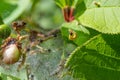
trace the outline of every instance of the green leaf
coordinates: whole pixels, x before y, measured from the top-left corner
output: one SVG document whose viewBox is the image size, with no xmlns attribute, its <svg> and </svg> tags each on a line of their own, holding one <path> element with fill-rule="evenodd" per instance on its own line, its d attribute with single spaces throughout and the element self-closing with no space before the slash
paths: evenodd
<svg viewBox="0 0 120 80">
<path fill-rule="evenodd" d="M 68 40 L 66 41 L 70 41 L 69 38 L 70 32 L 68 31 L 73 30 L 76 34 L 76 38 L 74 40 L 70 40 L 72 41 L 78 45 L 80 45 L 85 42 L 85 41 L 89 39 L 89 31 L 84 27 L 80 25 L 78 25 L 77 21 L 73 21 L 72 23 L 64 23 L 61 28 L 62 36 Z"/>
<path fill-rule="evenodd" d="M 8 1 L 2 0 L 1 0 L 0 5 L 0 14 L 3 19 L 9 16 L 13 10 L 17 7 L 17 4 L 11 4 L 6 2 Z"/>
<path fill-rule="evenodd" d="M 88 40 L 95 35 L 96 35 L 99 33 L 95 31 L 87 28 L 87 29 L 83 26 L 82 25 L 78 25 L 78 22 L 76 21 L 74 21 L 70 23 L 66 23 L 62 24 L 61 28 L 62 36 L 63 36 L 65 40 L 69 42 L 70 41 L 70 42 L 74 42 L 75 44 L 80 45 L 87 41 Z M 70 30 L 73 30 L 76 34 L 76 38 L 74 40 L 69 40 Z"/>
<path fill-rule="evenodd" d="M 56 4 L 61 8 L 65 7 L 66 5 L 66 4 L 65 0 L 55 0 Z"/>
<path fill-rule="evenodd" d="M 79 1 L 80 3 L 84 0 L 65 0 L 67 5 L 70 6 L 76 7 L 75 6 Z"/>
<path fill-rule="evenodd" d="M 75 7 L 75 14 L 74 14 L 76 19 L 81 15 L 83 14 L 86 9 L 85 3 L 82 1 L 78 1 Z"/>
<path fill-rule="evenodd" d="M 120 44 L 118 44 L 120 39 L 120 35 L 109 35 L 101 34 L 103 35 L 99 35 L 95 36 L 89 40 L 85 42 L 82 46 L 80 46 L 73 51 L 70 56 L 67 60 L 67 61 L 65 66 L 69 68 L 69 71 L 71 71 L 73 76 L 77 78 L 78 78 L 82 77 L 79 75 L 84 75 L 84 77 L 88 80 L 119 80 L 120 78 L 119 73 L 120 75 L 120 54 L 119 54 L 120 52 L 119 47 L 120 49 Z"/>
<path fill-rule="evenodd" d="M 3 24 L 3 21 L 0 15 L 0 25 Z"/>
<path fill-rule="evenodd" d="M 55 0 L 56 4 L 61 8 L 63 8 L 67 6 L 70 6 L 75 7 L 75 5 L 79 2 L 80 3 L 84 0 Z"/>
<path fill-rule="evenodd" d="M 94 0 L 84 0 L 84 4 L 85 4 L 87 9 L 86 10 L 83 14 L 84 15 L 82 15 L 78 18 L 80 23 L 86 26 L 87 27 L 91 28 L 103 33 L 108 33 L 115 34 L 120 33 L 120 9 L 119 11 L 120 7 L 120 2 L 119 0 L 113 1 L 115 0 L 100 0 L 102 1 Z"/>
<path fill-rule="evenodd" d="M 0 38 L 4 39 L 10 36 L 11 32 L 11 28 L 8 26 L 4 24 L 3 24 L 1 25 L 0 26 Z"/>
<path fill-rule="evenodd" d="M 2 0 L 0 3 L 0 13 L 4 20 L 5 24 L 9 24 L 10 23 L 14 20 L 18 18 L 24 11 L 28 9 L 28 8 L 31 3 L 31 1 L 29 0 L 18 0 L 17 3 L 13 3 L 13 1 L 11 0 L 12 1 L 10 4 L 10 1 Z"/>
</svg>

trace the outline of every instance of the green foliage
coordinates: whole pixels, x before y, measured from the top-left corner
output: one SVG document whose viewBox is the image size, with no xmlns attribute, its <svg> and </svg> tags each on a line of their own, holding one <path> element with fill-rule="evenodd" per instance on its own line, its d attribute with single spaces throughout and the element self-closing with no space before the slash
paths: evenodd
<svg viewBox="0 0 120 80">
<path fill-rule="evenodd" d="M 3 21 L 6 24 L 11 24 L 11 22 L 15 20 L 22 19 L 28 22 L 27 28 L 32 30 L 36 30 L 36 31 L 45 33 L 50 29 L 58 28 L 58 26 L 63 22 L 63 18 L 66 14 L 69 18 L 68 14 L 75 18 L 75 20 L 68 23 L 63 23 L 61 26 L 61 34 L 56 39 L 52 39 L 38 45 L 51 50 L 53 51 L 49 52 L 46 52 L 47 55 L 40 54 L 32 55 L 27 55 L 27 63 L 30 63 L 31 73 L 35 75 L 35 79 L 42 80 L 55 80 L 59 79 L 55 77 L 50 77 L 50 75 L 59 62 L 61 58 L 62 53 L 64 53 L 66 58 L 65 68 L 67 68 L 67 72 L 70 73 L 70 78 L 60 78 L 64 80 L 69 80 L 73 78 L 80 80 L 119 80 L 120 78 L 119 73 L 120 75 L 120 43 L 119 45 L 120 39 L 120 10 L 119 12 L 120 5 L 120 1 L 118 0 L 54 0 L 57 5 L 63 10 L 65 9 L 65 13 L 63 17 L 62 14 L 62 10 L 61 13 L 58 7 L 56 7 L 56 6 L 52 0 L 40 0 L 1 0 L 0 5 L 0 45 L 1 47 L 1 42 L 10 35 L 10 28 L 5 25 L 3 25 Z M 0 67 L 0 79 L 7 80 L 20 80 L 18 79 L 10 76 L 13 75 L 23 80 L 27 80 L 28 76 L 28 75 L 26 71 L 26 64 L 23 69 L 19 72 L 16 71 L 17 65 L 17 64 L 12 66 L 11 65 L 9 70 Z M 71 9 L 71 6 L 74 11 L 74 15 L 71 14 L 73 13 L 68 9 Z M 27 32 L 22 31 L 24 32 L 20 34 L 26 34 Z M 62 41 L 61 35 L 63 36 L 63 40 Z M 71 51 L 75 48 L 77 48 L 73 51 Z M 14 32 L 11 34 L 15 35 Z M 40 53 L 42 52 L 38 52 L 36 53 Z M 64 69 L 63 72 L 65 72 Z"/>
<path fill-rule="evenodd" d="M 86 28 L 84 26 L 80 25 L 79 25 L 77 21 L 74 21 L 70 23 L 66 23 L 62 24 L 61 29 L 62 35 L 66 41 L 71 42 L 73 42 L 77 45 L 81 45 L 92 37 L 98 34 L 98 32 L 97 31 Z M 73 40 L 69 40 L 70 30 L 72 30 L 76 32 L 76 38 Z"/>
<path fill-rule="evenodd" d="M 0 38 L 4 39 L 8 37 L 9 35 L 10 37 L 11 31 L 10 27 L 6 26 L 8 25 L 3 24 L 1 25 L 0 26 Z"/>
<path fill-rule="evenodd" d="M 78 0 L 73 1 L 75 0 L 70 1 L 64 0 L 64 2 L 57 0 L 56 3 L 61 6 L 64 7 L 68 5 L 71 6 L 74 4 L 75 4 L 74 6 L 76 10 L 75 11 L 76 20 L 77 18 L 81 24 L 85 26 L 96 30 L 103 33 L 115 34 L 120 33 L 119 16 L 120 18 L 119 9 L 118 11 L 120 3 L 119 0 L 113 1 L 115 0 L 107 0 L 109 1 L 104 0 L 100 1 L 96 0 L 83 0 L 83 3 L 81 0 L 77 1 Z"/>
<path fill-rule="evenodd" d="M 88 27 L 96 30 L 103 33 L 108 33 L 115 34 L 120 33 L 120 21 L 119 23 L 120 19 L 119 8 L 120 2 L 119 0 L 113 1 L 115 0 L 107 0 L 109 1 L 104 0 L 100 1 L 96 0 L 84 0 L 84 4 L 86 5 L 86 9 L 82 16 L 78 17 L 80 23 Z M 98 6 L 99 4 L 99 8 Z"/>
<path fill-rule="evenodd" d="M 1 16 L 0 17 L 0 25 L 4 23 L 3 22 Z"/>
<path fill-rule="evenodd" d="M 2 18 L 5 18 L 9 16 L 16 7 L 17 5 L 16 4 L 12 4 L 8 3 L 4 0 L 1 0 L 0 5 L 0 16 L 1 14 Z M 5 7 L 5 5 L 6 5 L 6 6 Z"/>
<path fill-rule="evenodd" d="M 10 27 L 9 27 L 3 23 L 1 16 L 0 17 L 0 45 L 2 41 L 2 40 L 8 37 L 9 35 L 10 37 L 11 31 Z"/>
<path fill-rule="evenodd" d="M 85 3 L 82 1 L 83 2 L 80 1 L 76 3 L 75 10 L 75 14 L 74 14 L 76 19 L 81 15 L 83 14 L 86 9 Z"/>
<path fill-rule="evenodd" d="M 77 48 L 72 52 L 67 60 L 65 65 L 66 67 L 73 77 L 82 80 L 119 80 L 120 78 L 119 76 L 120 72 L 120 49 L 119 51 L 120 45 L 119 43 L 120 39 L 120 34 L 119 36 L 120 31 L 119 18 L 120 20 L 119 8 L 120 2 L 119 0 L 113 1 L 115 0 L 83 0 L 83 2 L 77 2 L 75 8 L 75 15 L 76 20 L 78 20 L 79 25 L 73 24 L 75 22 L 66 23 L 62 25 L 61 29 L 63 37 L 65 37 L 66 41 L 69 42 L 69 29 L 71 29 L 75 31 L 78 35 L 76 39 L 71 41 L 71 43 L 74 43 L 78 45 L 78 48 Z M 86 35 L 83 34 L 86 34 L 86 31 L 90 33 Z M 81 30 L 80 27 L 85 29 L 86 30 Z M 81 37 L 85 36 L 84 37 L 84 38 Z"/>
<path fill-rule="evenodd" d="M 70 32 L 68 31 L 73 30 L 75 33 L 76 31 L 76 38 L 73 40 L 72 41 L 78 45 L 80 45 L 85 42 L 85 41 L 89 39 L 89 35 L 90 35 L 89 31 L 84 27 L 80 25 L 78 25 L 77 21 L 75 21 L 71 23 L 64 23 L 62 26 L 61 31 L 64 38 L 67 38 L 65 39 L 70 41 L 69 38 Z"/>
<path fill-rule="evenodd" d="M 92 38 L 86 42 L 81 46 L 80 46 L 73 51 L 67 61 L 66 66 L 66 67 L 70 67 L 69 68 L 72 72 L 74 77 L 80 77 L 80 74 L 83 74 L 87 80 L 105 80 L 103 79 L 108 80 L 119 80 L 120 76 L 119 77 L 120 71 L 120 53 L 119 55 L 120 51 L 119 50 L 120 44 L 118 44 L 120 39 L 120 35 L 109 35 L 101 34 L 103 35 L 98 35 Z"/>
<path fill-rule="evenodd" d="M 77 3 L 80 3 L 84 0 L 55 0 L 56 4 L 60 7 L 63 8 L 67 6 L 70 6 L 75 7 Z"/>
<path fill-rule="evenodd" d="M 66 3 L 65 4 L 65 0 L 55 0 L 56 4 L 60 7 L 62 8 L 65 7 Z"/>
<path fill-rule="evenodd" d="M 6 24 L 10 24 L 13 20 L 17 19 L 27 8 L 27 6 L 28 8 L 31 3 L 30 0 L 18 0 L 15 2 L 11 0 L 10 1 L 4 0 L 2 0 L 0 3 L 0 13 L 3 19 Z"/>
</svg>

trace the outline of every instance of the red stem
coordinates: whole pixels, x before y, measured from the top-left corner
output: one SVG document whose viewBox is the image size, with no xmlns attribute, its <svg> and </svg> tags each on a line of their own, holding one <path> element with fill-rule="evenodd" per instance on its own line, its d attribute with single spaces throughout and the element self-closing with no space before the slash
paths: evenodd
<svg viewBox="0 0 120 80">
<path fill-rule="evenodd" d="M 63 12 L 64 18 L 66 22 L 70 22 L 74 20 L 74 15 L 73 17 L 74 9 L 70 7 L 65 7 L 63 10 Z"/>
</svg>

